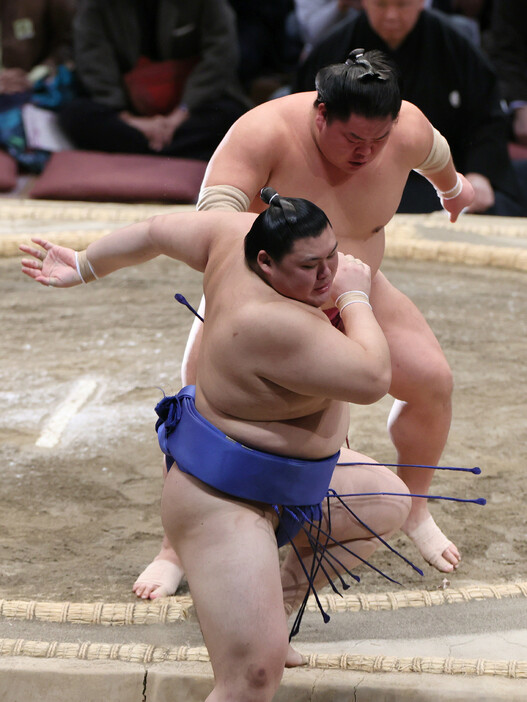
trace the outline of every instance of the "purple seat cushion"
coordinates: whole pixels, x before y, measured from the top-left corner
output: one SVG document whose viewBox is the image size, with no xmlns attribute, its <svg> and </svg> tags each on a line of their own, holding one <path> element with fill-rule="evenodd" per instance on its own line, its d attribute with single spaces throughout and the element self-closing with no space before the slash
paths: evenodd
<svg viewBox="0 0 527 702">
<path fill-rule="evenodd" d="M 4 151 L 0 149 L 0 192 L 6 192 L 11 190 L 16 186 L 17 182 L 18 167 L 16 161 L 8 154 Z"/>
<path fill-rule="evenodd" d="M 206 166 L 206 162 L 190 159 L 183 159 L 172 157 L 94 152 L 72 150 L 54 153 L 29 193 L 29 197 L 40 199 L 78 200 L 109 202 L 135 202 L 156 201 L 192 204 L 196 202 Z"/>
</svg>

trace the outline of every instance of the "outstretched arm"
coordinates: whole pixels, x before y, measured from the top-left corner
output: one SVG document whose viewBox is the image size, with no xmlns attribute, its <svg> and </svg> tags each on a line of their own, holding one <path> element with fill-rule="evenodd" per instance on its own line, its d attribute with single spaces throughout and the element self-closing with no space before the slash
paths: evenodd
<svg viewBox="0 0 527 702">
<path fill-rule="evenodd" d="M 412 164 L 411 168 L 427 179 L 434 187 L 443 207 L 450 215 L 450 221 L 455 222 L 462 211 L 470 205 L 474 197 L 474 190 L 470 182 L 460 173 L 456 171 L 452 158 L 449 145 L 445 138 L 435 129 L 424 115 L 416 106 L 409 103 L 404 103 L 405 129 L 402 135 L 401 143 L 406 152 L 414 159 L 418 159 L 418 165 Z"/>
<path fill-rule="evenodd" d="M 121 228 L 90 244 L 85 252 L 78 254 L 71 249 L 56 245 L 39 237 L 31 240 L 41 248 L 21 244 L 20 249 L 32 258 L 22 259 L 22 272 L 45 286 L 70 287 L 95 278 L 101 278 L 121 268 L 140 264 L 163 254 L 181 261 L 201 272 L 205 270 L 210 250 L 215 238 L 222 233 L 247 232 L 255 215 L 217 212 L 211 213 L 188 212 L 159 216 Z"/>
</svg>

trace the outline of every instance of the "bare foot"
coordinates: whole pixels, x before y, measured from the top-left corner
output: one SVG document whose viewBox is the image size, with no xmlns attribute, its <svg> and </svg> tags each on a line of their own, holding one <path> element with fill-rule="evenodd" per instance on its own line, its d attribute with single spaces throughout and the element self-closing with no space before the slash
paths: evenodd
<svg viewBox="0 0 527 702">
<path fill-rule="evenodd" d="M 287 668 L 291 668 L 306 665 L 307 663 L 303 656 L 290 645 L 289 646 L 288 652 L 286 657 L 285 666 Z"/>
<path fill-rule="evenodd" d="M 451 572 L 457 568 L 461 560 L 461 557 L 457 548 L 443 533 L 436 524 L 432 516 L 428 515 L 426 519 L 416 526 L 412 528 L 408 528 L 403 525 L 403 530 L 414 543 L 425 560 L 431 565 L 441 572 Z"/>
<path fill-rule="evenodd" d="M 183 569 L 173 561 L 158 557 L 152 562 L 151 562 L 139 576 L 133 586 L 133 590 L 137 596 L 143 599 L 154 599 L 175 594 L 183 574 Z"/>
</svg>

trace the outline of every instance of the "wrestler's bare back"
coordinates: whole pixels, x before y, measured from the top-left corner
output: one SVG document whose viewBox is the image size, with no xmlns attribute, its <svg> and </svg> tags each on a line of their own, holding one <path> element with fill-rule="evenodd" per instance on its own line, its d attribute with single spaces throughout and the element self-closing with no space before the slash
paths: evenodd
<svg viewBox="0 0 527 702">
<path fill-rule="evenodd" d="M 270 185 L 284 195 L 307 198 L 326 211 L 338 239 L 340 252 L 352 254 L 367 263 L 374 274 L 379 268 L 384 252 L 384 227 L 392 218 L 398 206 L 409 172 L 426 158 L 431 145 L 431 129 L 427 120 L 415 106 L 404 102 L 383 150 L 374 160 L 350 175 L 330 164 L 317 147 L 314 132 L 315 92 L 294 94 L 265 103 L 255 108 L 238 120 L 218 148 L 209 165 L 204 181 L 204 186 L 226 184 L 234 185 L 253 198 L 250 211 L 260 212 L 265 208 L 258 196 L 261 186 Z"/>
<path fill-rule="evenodd" d="M 300 326 L 312 329 L 312 333 L 335 332 L 320 309 L 286 298 L 276 292 L 246 266 L 240 241 L 244 232 L 235 235 L 232 231 L 216 240 L 210 255 L 204 278 L 204 290 L 208 302 L 196 382 L 196 408 L 212 423 L 232 438 L 251 447 L 275 453 L 304 458 L 321 458 L 337 451 L 344 441 L 349 423 L 348 403 L 295 393 L 268 379 L 277 365 L 272 348 L 278 337 L 269 338 L 266 348 L 265 334 L 262 330 L 262 319 L 273 330 L 276 317 L 276 334 L 289 334 L 290 325 L 283 323 L 290 313 Z M 283 366 L 288 360 L 283 358 L 279 360 Z"/>
</svg>

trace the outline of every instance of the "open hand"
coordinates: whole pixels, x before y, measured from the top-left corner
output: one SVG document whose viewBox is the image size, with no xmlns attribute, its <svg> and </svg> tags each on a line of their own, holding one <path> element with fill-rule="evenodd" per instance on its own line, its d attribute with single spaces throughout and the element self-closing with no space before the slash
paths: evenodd
<svg viewBox="0 0 527 702">
<path fill-rule="evenodd" d="M 159 152 L 169 144 L 172 138 L 173 131 L 168 123 L 167 118 L 161 115 L 149 116 L 137 116 L 125 111 L 120 113 L 120 118 L 130 126 L 142 133 L 148 142 L 149 148 L 153 151 Z"/>
<path fill-rule="evenodd" d="M 20 245 L 19 249 L 33 258 L 23 258 L 21 264 L 23 273 L 45 286 L 66 288 L 80 284 L 82 281 L 77 270 L 75 251 L 71 249 L 53 244 L 46 240 L 34 237 L 31 241 L 43 248 L 36 248 L 26 245 Z"/>
<path fill-rule="evenodd" d="M 188 119 L 189 115 L 189 111 L 185 108 L 178 106 L 170 114 L 165 117 L 166 124 L 169 134 L 169 142 L 172 141 L 174 134 L 181 125 Z"/>
</svg>

